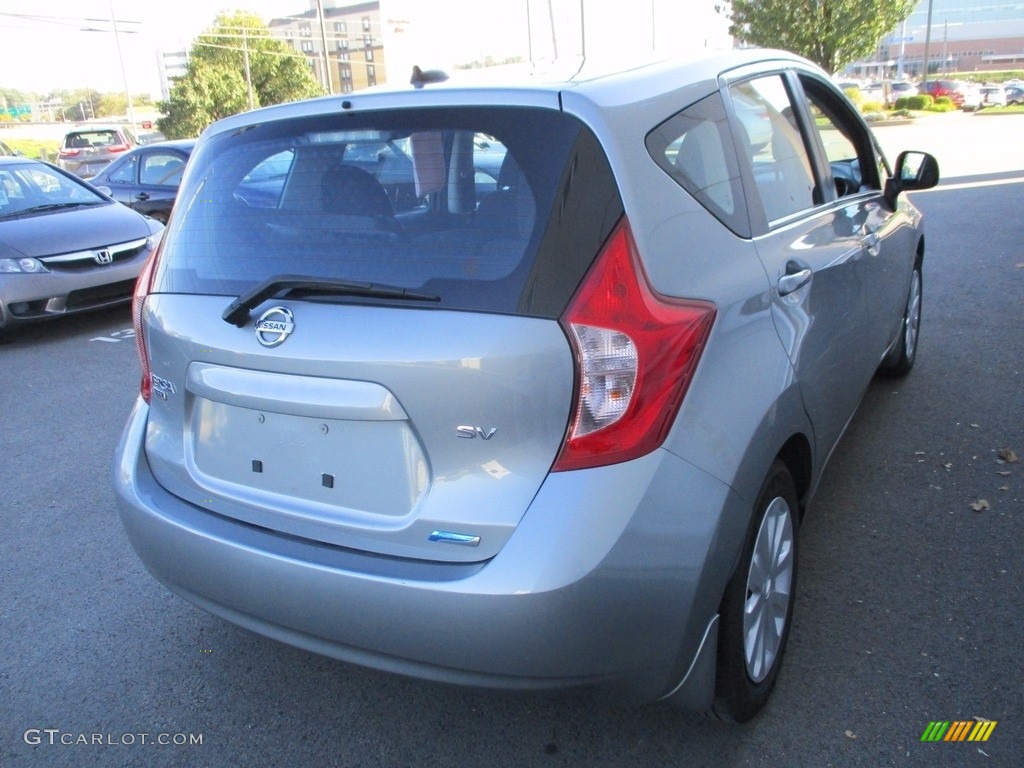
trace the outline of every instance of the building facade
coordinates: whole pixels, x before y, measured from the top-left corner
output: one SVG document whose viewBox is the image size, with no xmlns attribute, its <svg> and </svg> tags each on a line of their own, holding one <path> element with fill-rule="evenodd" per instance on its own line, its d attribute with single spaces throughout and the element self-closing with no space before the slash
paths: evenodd
<svg viewBox="0 0 1024 768">
<path fill-rule="evenodd" d="M 1024 3 L 1012 0 L 922 0 L 901 27 L 885 40 L 879 50 L 879 60 L 913 78 L 922 78 L 925 72 L 925 48 L 927 39 L 929 75 L 959 74 L 986 71 L 1024 70 Z M 929 6 L 931 10 L 931 22 L 929 35 Z"/>
<path fill-rule="evenodd" d="M 327 93 L 345 93 L 386 82 L 386 66 L 381 31 L 380 2 L 368 2 L 339 5 L 335 0 L 309 0 L 310 9 L 304 12 L 270 20 L 269 27 L 272 38 L 282 39 L 306 57 L 312 72 Z M 323 7 L 322 19 L 318 8 Z"/>
<path fill-rule="evenodd" d="M 175 79 L 182 77 L 187 73 L 189 50 L 183 49 L 176 51 L 168 51 L 160 50 L 156 51 L 161 97 L 165 101 L 170 98 L 170 91 L 174 84 Z"/>
</svg>

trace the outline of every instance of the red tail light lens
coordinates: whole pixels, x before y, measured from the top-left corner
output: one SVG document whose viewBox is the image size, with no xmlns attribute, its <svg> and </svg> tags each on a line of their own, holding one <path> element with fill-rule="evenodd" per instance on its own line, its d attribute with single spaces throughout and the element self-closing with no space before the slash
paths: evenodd
<svg viewBox="0 0 1024 768">
<path fill-rule="evenodd" d="M 717 312 L 712 303 L 666 297 L 653 292 L 642 267 L 628 222 L 624 217 L 611 235 L 561 320 L 576 354 L 577 368 L 576 408 L 565 441 L 552 471 L 572 470 L 618 463 L 645 455 L 662 444 L 682 403 Z"/>
<path fill-rule="evenodd" d="M 145 300 L 151 290 L 153 278 L 160 251 L 159 246 L 148 260 L 137 280 L 132 301 L 132 322 L 141 369 L 140 394 L 146 403 L 151 402 L 152 388 L 151 371 L 142 323 L 142 314 Z"/>
<path fill-rule="evenodd" d="M 82 151 L 76 148 L 74 149 L 61 149 L 58 154 L 63 157 L 71 157 L 76 156 Z"/>
<path fill-rule="evenodd" d="M 107 150 L 112 153 L 116 153 L 126 151 L 131 148 L 126 144 L 119 144 L 106 147 Z"/>
</svg>

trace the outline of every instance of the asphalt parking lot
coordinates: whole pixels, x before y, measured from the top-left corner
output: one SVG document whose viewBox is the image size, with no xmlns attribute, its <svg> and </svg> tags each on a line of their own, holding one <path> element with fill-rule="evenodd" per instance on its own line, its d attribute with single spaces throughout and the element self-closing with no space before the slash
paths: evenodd
<svg viewBox="0 0 1024 768">
<path fill-rule="evenodd" d="M 920 124 L 880 128 L 877 133 L 892 161 L 898 148 L 924 149 L 938 156 L 944 180 L 940 188 L 914 196 L 928 223 L 923 330 L 917 367 L 905 381 L 876 380 L 833 458 L 804 528 L 794 632 L 776 692 L 766 711 L 747 726 L 731 727 L 654 707 L 627 709 L 579 695 L 500 694 L 417 682 L 361 669 L 290 648 L 215 619 L 170 594 L 144 571 L 121 530 L 109 482 L 111 455 L 137 390 L 138 369 L 127 309 L 119 309 L 30 328 L 0 347 L 0 455 L 5 458 L 0 508 L 0 766 L 962 766 L 1021 766 L 1024 746 L 1024 695 L 1019 648 L 1024 631 L 1024 549 L 1020 545 L 1024 499 L 1024 449 L 1024 241 L 1021 223 L 1024 184 L 1024 115 L 996 117 L 952 114 Z M 996 720 L 986 742 L 922 742 L 930 722 Z"/>
</svg>

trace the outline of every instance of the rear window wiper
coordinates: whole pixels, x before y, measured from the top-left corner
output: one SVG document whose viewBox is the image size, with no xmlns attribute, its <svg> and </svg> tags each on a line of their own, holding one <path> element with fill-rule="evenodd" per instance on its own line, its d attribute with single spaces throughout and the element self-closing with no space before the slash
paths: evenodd
<svg viewBox="0 0 1024 768">
<path fill-rule="evenodd" d="M 308 295 L 321 295 L 350 296 L 417 301 L 440 302 L 440 296 L 418 292 L 397 286 L 375 283 L 366 283 L 334 278 L 311 277 L 295 275 L 278 275 L 265 280 L 243 293 L 228 306 L 222 316 L 225 321 L 238 327 L 244 327 L 250 317 L 251 310 L 266 300 L 284 291 L 293 291 Z"/>
</svg>

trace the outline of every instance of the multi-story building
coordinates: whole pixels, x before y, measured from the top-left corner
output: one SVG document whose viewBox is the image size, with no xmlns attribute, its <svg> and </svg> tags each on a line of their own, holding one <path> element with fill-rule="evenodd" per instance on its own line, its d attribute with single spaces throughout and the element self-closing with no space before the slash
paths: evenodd
<svg viewBox="0 0 1024 768">
<path fill-rule="evenodd" d="M 174 84 L 174 80 L 185 75 L 187 71 L 189 56 L 189 50 L 168 51 L 160 50 L 156 52 L 161 94 L 161 98 L 166 101 L 170 96 L 170 91 Z"/>
<path fill-rule="evenodd" d="M 296 51 L 305 55 L 314 74 L 327 93 L 345 93 L 386 82 L 384 49 L 381 34 L 380 3 L 376 1 L 338 5 L 337 0 L 309 0 L 310 9 L 305 12 L 271 20 L 269 27 L 272 37 L 285 39 Z M 321 19 L 318 6 L 322 6 L 324 15 Z"/>
<path fill-rule="evenodd" d="M 921 0 L 904 24 L 881 44 L 879 59 L 888 63 L 894 69 L 901 69 L 908 76 L 918 78 L 923 76 L 926 38 L 928 43 L 928 74 L 937 74 L 1024 69 L 1024 4 L 1010 0 Z M 931 9 L 931 32 L 927 36 L 929 5 Z"/>
</svg>

